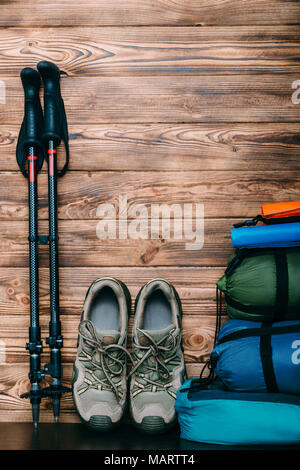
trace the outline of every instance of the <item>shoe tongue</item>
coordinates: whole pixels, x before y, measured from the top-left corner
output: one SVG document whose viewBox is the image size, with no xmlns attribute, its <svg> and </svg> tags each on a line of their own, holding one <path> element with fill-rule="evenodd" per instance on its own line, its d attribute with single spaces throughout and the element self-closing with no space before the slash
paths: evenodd
<svg viewBox="0 0 300 470">
<path fill-rule="evenodd" d="M 120 338 L 120 332 L 116 330 L 103 330 L 98 328 L 94 326 L 93 331 L 98 340 L 102 342 L 105 345 L 113 344 L 117 344 Z M 90 325 L 85 325 L 88 330 L 88 332 L 91 328 L 92 327 Z"/>
<path fill-rule="evenodd" d="M 120 338 L 120 332 L 119 332 L 115 330 L 104 330 L 96 329 L 96 331 L 95 332 L 98 338 L 104 345 L 117 344 Z"/>
<path fill-rule="evenodd" d="M 170 331 L 174 330 L 174 325 L 172 324 L 167 327 L 167 328 L 159 330 L 151 330 L 141 329 L 137 331 L 137 336 L 139 343 L 143 346 L 147 346 L 151 344 L 151 343 L 150 339 L 146 336 L 146 334 L 150 336 L 154 339 L 156 343 L 160 341 L 163 337 L 167 336 Z"/>
</svg>

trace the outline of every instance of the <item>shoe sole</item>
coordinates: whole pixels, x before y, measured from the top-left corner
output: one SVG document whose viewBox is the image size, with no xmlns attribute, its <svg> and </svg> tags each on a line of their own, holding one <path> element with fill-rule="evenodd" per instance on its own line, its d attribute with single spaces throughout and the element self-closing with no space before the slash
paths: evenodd
<svg viewBox="0 0 300 470">
<path fill-rule="evenodd" d="M 173 420 L 173 421 L 169 423 L 165 423 L 164 419 L 162 417 L 158 416 L 147 416 L 149 417 L 144 417 L 141 423 L 138 423 L 132 419 L 132 423 L 135 428 L 144 434 L 153 435 L 162 434 L 168 431 L 175 426 L 177 420 Z"/>
<path fill-rule="evenodd" d="M 83 420 L 84 424 L 90 429 L 94 431 L 101 432 L 107 432 L 115 430 L 119 425 L 120 423 L 121 422 L 113 423 L 110 417 L 109 416 L 101 415 L 94 415 L 96 416 L 92 416 L 88 422 Z"/>
</svg>

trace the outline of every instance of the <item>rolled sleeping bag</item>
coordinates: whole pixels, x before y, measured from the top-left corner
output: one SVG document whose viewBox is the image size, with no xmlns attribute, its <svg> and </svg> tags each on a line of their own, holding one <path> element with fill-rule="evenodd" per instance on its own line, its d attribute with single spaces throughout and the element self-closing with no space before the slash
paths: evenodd
<svg viewBox="0 0 300 470">
<path fill-rule="evenodd" d="M 259 392 L 282 393 L 300 395 L 300 321 L 268 323 L 259 323 L 241 320 L 229 320 L 223 326 L 220 331 L 214 348 L 211 353 L 210 360 L 218 377 L 228 390 L 243 392 Z"/>
<path fill-rule="evenodd" d="M 253 248 L 276 247 L 285 247 L 300 246 L 300 222 L 294 222 L 296 223 L 279 224 L 262 226 L 233 228 L 231 230 L 232 248 L 242 249 L 240 248 Z"/>
<path fill-rule="evenodd" d="M 263 204 L 261 207 L 261 213 L 262 217 L 269 219 L 276 218 L 280 218 L 295 217 L 300 216 L 300 201 L 291 201 L 287 202 L 275 203 Z"/>
<path fill-rule="evenodd" d="M 226 306 L 226 311 L 230 318 L 235 318 L 256 321 L 300 320 L 300 248 L 276 248 L 274 249 L 252 250 L 237 250 L 229 261 L 226 271 L 217 284 L 218 289 L 225 294 Z"/>
<path fill-rule="evenodd" d="M 260 393 L 232 392 L 225 390 L 218 380 L 206 388 L 191 387 L 193 380 L 187 380 L 177 393 L 175 405 L 181 432 L 180 437 L 187 440 L 210 444 L 231 445 L 269 445 L 273 444 L 284 445 L 300 444 L 300 396 L 275 393 Z"/>
</svg>

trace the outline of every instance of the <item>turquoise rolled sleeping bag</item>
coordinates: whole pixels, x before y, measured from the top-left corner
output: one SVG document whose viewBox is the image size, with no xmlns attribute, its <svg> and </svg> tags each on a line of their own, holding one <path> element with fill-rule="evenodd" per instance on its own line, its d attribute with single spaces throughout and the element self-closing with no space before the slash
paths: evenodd
<svg viewBox="0 0 300 470">
<path fill-rule="evenodd" d="M 197 386 L 197 379 L 186 381 L 178 391 L 175 406 L 180 427 L 180 437 L 187 440 L 204 443 L 226 445 L 269 445 L 273 444 L 284 445 L 300 444 L 300 396 L 275 393 L 257 393 L 233 392 L 226 390 L 218 380 L 203 390 Z M 194 381 L 196 386 L 190 386 Z"/>
<path fill-rule="evenodd" d="M 232 391 L 286 393 L 300 395 L 300 321 L 292 321 L 269 323 L 254 322 L 242 320 L 229 320 L 222 327 L 210 356 L 210 360 L 216 374 L 226 388 Z"/>
</svg>

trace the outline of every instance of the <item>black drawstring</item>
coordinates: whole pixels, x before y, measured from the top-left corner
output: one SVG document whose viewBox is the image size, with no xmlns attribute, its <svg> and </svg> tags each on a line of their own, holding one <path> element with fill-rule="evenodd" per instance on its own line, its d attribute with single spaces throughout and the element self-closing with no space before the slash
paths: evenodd
<svg viewBox="0 0 300 470">
<path fill-rule="evenodd" d="M 216 361 L 214 357 L 210 357 L 210 358 L 205 364 L 200 374 L 199 381 L 201 385 L 204 388 L 211 384 L 212 380 L 213 382 L 214 374 L 214 370 L 216 366 Z M 209 370 L 209 374 L 207 377 L 203 377 L 204 372 L 206 368 Z"/>
<path fill-rule="evenodd" d="M 234 228 L 237 228 L 253 226 L 257 225 L 258 221 L 265 222 L 265 219 L 260 215 L 258 215 L 252 219 L 241 222 L 234 224 L 233 225 Z"/>
<path fill-rule="evenodd" d="M 181 392 L 192 391 L 204 389 L 208 387 L 212 382 L 214 378 L 214 372 L 216 365 L 217 361 L 215 356 L 210 355 L 209 359 L 204 365 L 201 371 L 200 375 L 198 379 L 193 379 L 190 384 L 190 387 L 182 389 Z M 223 292 L 216 285 L 216 323 L 215 330 L 214 343 L 213 347 L 215 347 L 221 326 L 222 316 L 222 300 Z M 209 370 L 209 374 L 207 377 L 203 377 L 204 373 L 207 368 Z"/>
<path fill-rule="evenodd" d="M 266 218 L 259 214 L 260 215 L 258 215 L 252 219 L 241 222 L 232 225 L 235 228 L 248 227 L 257 225 L 258 222 L 262 222 L 263 224 L 270 225 L 288 223 L 300 222 L 300 216 L 295 215 L 297 216 L 278 217 L 274 217 Z"/>
<path fill-rule="evenodd" d="M 222 318 L 222 303 L 223 293 L 216 285 L 216 307 L 217 305 L 216 312 L 216 325 L 215 329 L 214 346 L 215 347 L 218 336 L 220 331 Z"/>
</svg>

